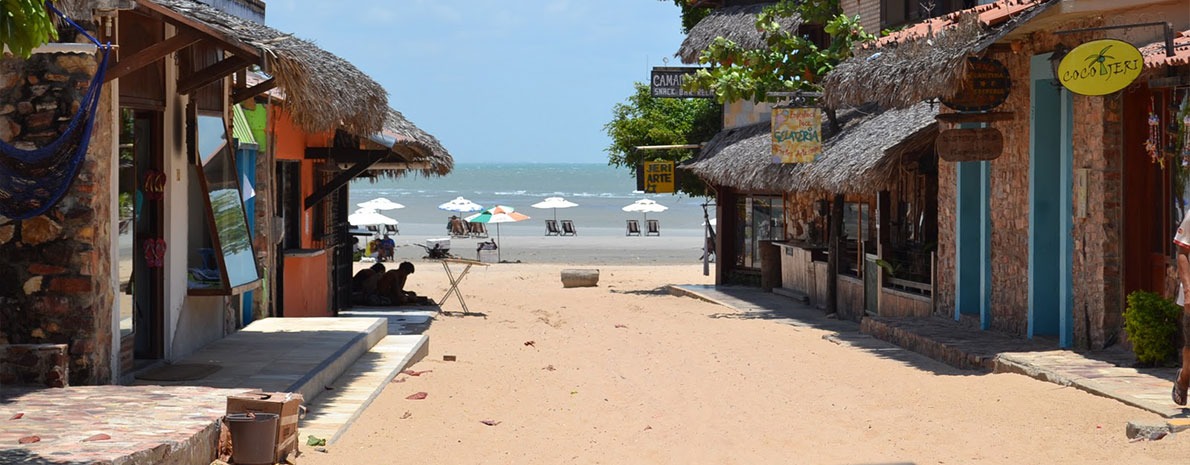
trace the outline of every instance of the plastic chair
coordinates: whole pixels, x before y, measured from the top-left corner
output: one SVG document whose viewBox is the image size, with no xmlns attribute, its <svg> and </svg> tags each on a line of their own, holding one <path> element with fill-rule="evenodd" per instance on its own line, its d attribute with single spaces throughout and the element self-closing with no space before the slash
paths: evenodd
<svg viewBox="0 0 1190 465">
<path fill-rule="evenodd" d="M 641 234 L 638 221 L 636 220 L 626 220 L 627 229 L 626 236 L 640 236 Z"/>
<path fill-rule="evenodd" d="M 572 220 L 562 220 L 561 223 L 562 230 L 561 235 L 564 236 L 576 236 L 577 232 Z"/>
<path fill-rule="evenodd" d="M 649 219 L 651 220 L 647 220 L 647 230 L 645 234 L 646 236 L 653 235 L 659 236 L 660 234 L 659 228 L 659 224 L 658 220 Z"/>
<path fill-rule="evenodd" d="M 545 220 L 546 228 L 546 236 L 554 236 L 561 235 L 561 232 L 556 221 L 551 219 Z"/>
</svg>

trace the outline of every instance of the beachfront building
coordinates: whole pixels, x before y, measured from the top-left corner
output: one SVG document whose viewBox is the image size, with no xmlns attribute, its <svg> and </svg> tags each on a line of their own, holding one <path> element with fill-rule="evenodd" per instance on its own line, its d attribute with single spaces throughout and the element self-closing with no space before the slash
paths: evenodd
<svg viewBox="0 0 1190 465">
<path fill-rule="evenodd" d="M 180 358 L 240 328 L 245 307 L 259 317 L 272 314 L 274 286 L 268 284 L 276 243 L 273 174 L 277 165 L 272 150 L 260 150 L 254 171 L 235 159 L 234 140 L 247 150 L 246 133 L 240 133 L 232 106 L 274 88 L 285 95 L 285 108 L 295 125 L 312 135 L 342 129 L 358 135 L 382 132 L 389 116 L 385 90 L 347 62 L 303 40 L 263 25 L 264 3 L 256 0 L 215 1 L 237 15 L 191 0 L 145 0 L 134 2 L 71 2 L 65 12 L 101 42 L 119 45 L 101 68 L 103 52 L 90 43 L 49 44 L 27 59 L 3 58 L 0 83 L 0 137 L 23 151 L 43 147 L 71 128 L 63 124 L 80 108 L 93 75 L 103 87 L 97 98 L 93 131 L 85 138 L 76 176 L 47 178 L 44 170 L 19 170 L 7 165 L 0 177 L 38 182 L 57 180 L 66 192 L 43 213 L 36 204 L 6 200 L 0 226 L 0 349 L 0 384 L 80 385 L 114 383 L 141 365 Z M 250 67 L 265 70 L 270 78 L 249 87 L 245 76 Z M 244 198 L 254 198 L 255 221 L 246 213 Z M 75 32 L 61 34 L 63 42 L 75 42 Z"/>
<path fill-rule="evenodd" d="M 724 106 L 724 129 L 704 146 L 697 158 L 682 165 L 712 186 L 716 194 L 718 234 L 715 282 L 722 284 L 752 284 L 783 293 L 858 320 L 866 314 L 901 315 L 926 315 L 932 310 L 933 252 L 936 235 L 936 163 L 932 144 L 937 132 L 936 105 L 922 104 L 909 109 L 889 111 L 873 105 L 838 111 L 836 129 L 823 117 L 823 151 L 817 162 L 801 164 L 772 163 L 771 104 L 736 100 Z M 766 4 L 747 2 L 715 10 L 692 29 L 677 55 L 691 64 L 716 36 L 728 37 L 745 47 L 760 48 L 766 43 L 754 25 L 756 16 Z M 821 37 L 821 28 L 787 17 L 783 26 L 805 35 Z M 832 241 L 836 242 L 837 272 L 828 267 Z M 838 232 L 831 235 L 832 222 Z"/>
<path fill-rule="evenodd" d="M 453 159 L 437 139 L 409 122 L 400 112 L 388 108 L 382 130 L 365 133 L 353 133 L 344 128 L 314 132 L 307 131 L 295 121 L 285 97 L 271 99 L 267 110 L 275 165 L 277 227 L 284 231 L 275 243 L 276 316 L 295 317 L 336 316 L 339 309 L 350 306 L 353 259 L 353 245 L 348 216 L 357 207 L 348 203 L 348 182 L 359 178 L 396 177 L 408 175 L 443 176 L 453 168 Z"/>
<path fill-rule="evenodd" d="M 949 319 L 967 320 L 982 328 L 1047 341 L 1063 347 L 1101 348 L 1121 341 L 1126 294 L 1135 290 L 1152 290 L 1171 296 L 1176 286 L 1171 238 L 1185 212 L 1186 126 L 1187 87 L 1190 82 L 1190 42 L 1185 31 L 1190 24 L 1185 1 L 1003 0 L 914 25 L 884 38 L 841 65 L 825 81 L 827 104 L 848 107 L 872 102 L 892 108 L 913 108 L 925 101 L 961 99 L 965 73 L 993 60 L 1005 69 L 1007 99 L 990 110 L 957 111 L 942 105 L 943 137 L 954 142 L 950 153 L 963 154 L 957 161 L 938 161 L 938 214 L 937 267 L 933 314 Z M 1105 95 L 1078 95 L 1063 87 L 1059 68 L 1062 56 L 1083 43 L 1108 37 L 1142 47 L 1143 59 L 1113 66 L 1138 68 L 1139 78 Z M 991 134 L 991 141 L 948 137 L 945 132 L 961 129 Z M 1173 34 L 1167 36 L 1160 22 L 1168 22 Z M 1124 46 L 1114 55 L 1124 59 Z M 1159 21 L 1156 25 L 1128 26 Z"/>
</svg>

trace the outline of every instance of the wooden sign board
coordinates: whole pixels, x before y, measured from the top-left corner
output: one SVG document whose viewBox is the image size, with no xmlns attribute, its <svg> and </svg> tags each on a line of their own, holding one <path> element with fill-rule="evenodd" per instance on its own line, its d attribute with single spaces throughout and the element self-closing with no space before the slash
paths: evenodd
<svg viewBox="0 0 1190 465">
<path fill-rule="evenodd" d="M 651 96 L 655 98 L 715 98 L 714 92 L 704 89 L 694 92 L 687 91 L 682 88 L 686 78 L 696 73 L 701 68 L 693 67 L 654 67 L 651 72 L 650 82 Z"/>
<path fill-rule="evenodd" d="M 674 165 L 674 161 L 643 161 L 645 179 L 644 188 L 643 190 L 648 193 L 673 193 L 675 190 Z"/>
<path fill-rule="evenodd" d="M 821 109 L 813 107 L 801 107 L 789 108 L 772 108 L 771 125 L 771 151 L 773 163 L 810 163 L 816 161 L 822 151 L 821 130 Z"/>
<path fill-rule="evenodd" d="M 943 160 L 954 162 L 977 161 L 992 160 L 999 157 L 1003 150 L 1003 135 L 997 128 L 963 128 L 941 131 L 936 140 L 936 151 Z"/>
<path fill-rule="evenodd" d="M 1007 68 L 1000 62 L 994 59 L 978 58 L 969 58 L 967 63 L 968 69 L 960 83 L 958 93 L 950 98 L 941 100 L 944 105 L 957 111 L 986 111 L 1001 105 L 1007 98 L 1010 93 L 1012 81 Z"/>
</svg>

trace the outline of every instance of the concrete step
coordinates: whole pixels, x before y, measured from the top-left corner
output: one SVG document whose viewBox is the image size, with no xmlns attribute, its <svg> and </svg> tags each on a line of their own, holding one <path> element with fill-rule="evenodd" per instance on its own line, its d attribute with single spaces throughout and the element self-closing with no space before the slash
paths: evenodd
<svg viewBox="0 0 1190 465">
<path fill-rule="evenodd" d="M 428 355 L 428 337 L 420 334 L 388 335 L 360 357 L 339 377 L 327 385 L 334 389 L 325 391 L 313 402 L 307 402 L 307 415 L 299 421 L 299 445 L 304 448 L 309 435 L 327 439 L 328 443 L 334 443 L 379 394 L 401 371 Z"/>
<path fill-rule="evenodd" d="M 388 332 L 387 319 L 379 318 L 372 318 L 364 319 L 352 318 L 356 321 L 370 321 L 366 328 L 359 330 L 358 334 L 347 341 L 336 351 L 327 354 L 317 367 L 308 371 L 306 375 L 293 382 L 285 391 L 302 393 L 307 406 L 327 392 L 326 387 L 333 385 L 335 381 L 346 372 L 365 354 L 385 338 Z"/>
</svg>

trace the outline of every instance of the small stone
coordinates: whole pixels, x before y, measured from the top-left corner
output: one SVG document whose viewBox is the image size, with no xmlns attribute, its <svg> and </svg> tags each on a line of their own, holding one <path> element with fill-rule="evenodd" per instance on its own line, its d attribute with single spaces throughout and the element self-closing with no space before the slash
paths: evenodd
<svg viewBox="0 0 1190 465">
<path fill-rule="evenodd" d="M 325 453 L 329 452 L 328 451 L 325 447 L 315 447 L 314 450 L 318 452 Z"/>
<path fill-rule="evenodd" d="M 1172 429 L 1168 423 L 1164 421 L 1129 421 L 1126 427 L 1126 434 L 1127 438 L 1135 440 L 1157 440 L 1172 432 Z"/>
<path fill-rule="evenodd" d="M 457 359 L 458 358 L 454 355 L 443 355 L 443 360 L 446 361 L 456 361 Z"/>
<path fill-rule="evenodd" d="M 65 82 L 69 80 L 69 76 L 61 74 L 48 73 L 44 76 L 47 81 L 56 82 Z"/>
<path fill-rule="evenodd" d="M 15 230 L 15 226 L 11 224 L 7 224 L 9 225 L 0 226 L 0 244 L 6 244 L 12 240 L 14 236 Z"/>
<path fill-rule="evenodd" d="M 39 276 L 35 276 L 27 280 L 24 284 L 23 288 L 26 295 L 31 295 L 35 293 L 40 292 L 42 288 L 43 277 Z"/>
<path fill-rule="evenodd" d="M 43 215 L 31 218 L 22 222 L 21 227 L 21 233 L 22 241 L 28 245 L 39 245 L 58 238 L 62 231 L 62 227 L 56 223 Z"/>
</svg>

